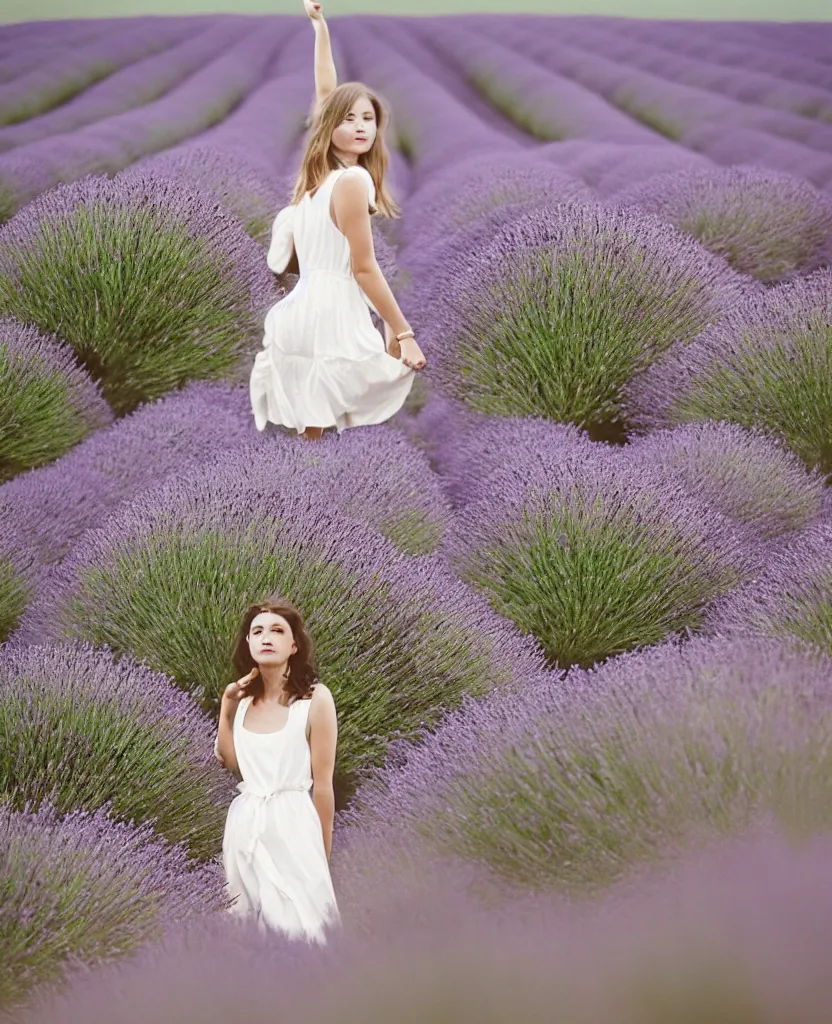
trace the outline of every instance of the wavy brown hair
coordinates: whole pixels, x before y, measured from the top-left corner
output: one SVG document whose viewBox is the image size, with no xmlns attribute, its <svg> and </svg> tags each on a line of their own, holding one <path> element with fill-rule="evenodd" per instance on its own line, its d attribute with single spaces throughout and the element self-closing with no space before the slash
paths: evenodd
<svg viewBox="0 0 832 1024">
<path fill-rule="evenodd" d="M 378 211 L 388 218 L 399 217 L 401 212 L 387 188 L 386 180 L 389 158 L 384 136 L 389 123 L 389 115 L 378 97 L 361 82 L 347 82 L 338 86 L 324 101 L 317 119 L 313 124 L 294 189 L 291 202 L 296 205 L 307 192 L 314 195 L 330 172 L 342 166 L 333 150 L 332 143 L 333 132 L 343 121 L 357 100 L 365 96 L 372 105 L 375 112 L 377 132 L 373 145 L 367 153 L 360 156 L 358 161 L 371 175 L 376 189 L 376 207 L 371 209 L 371 213 Z"/>
<path fill-rule="evenodd" d="M 257 666 L 249 650 L 248 637 L 252 622 L 259 614 L 267 612 L 278 615 L 285 619 L 291 628 L 297 651 L 289 657 L 288 666 L 289 671 L 284 685 L 288 694 L 296 699 L 304 699 L 310 696 L 317 679 L 313 641 L 306 629 L 300 612 L 292 603 L 277 597 L 272 597 L 259 604 L 251 605 L 245 613 L 239 630 L 232 657 L 233 666 L 241 678 Z M 264 683 L 259 674 L 245 686 L 245 696 L 251 696 L 256 700 L 264 695 Z"/>
</svg>

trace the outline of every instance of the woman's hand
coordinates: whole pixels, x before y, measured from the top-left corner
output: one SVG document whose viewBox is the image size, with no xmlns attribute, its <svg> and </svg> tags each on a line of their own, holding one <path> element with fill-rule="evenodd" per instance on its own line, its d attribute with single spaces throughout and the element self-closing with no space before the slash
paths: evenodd
<svg viewBox="0 0 832 1024">
<path fill-rule="evenodd" d="M 423 369 L 426 364 L 426 359 L 421 349 L 413 337 L 408 337 L 400 341 L 401 355 L 401 359 L 404 364 L 410 368 L 417 371 Z"/>
<path fill-rule="evenodd" d="M 304 8 L 309 18 L 313 21 L 322 21 L 323 19 L 322 4 L 313 0 L 303 0 L 304 4 Z"/>
<path fill-rule="evenodd" d="M 259 670 L 256 666 L 247 675 L 236 681 L 229 684 L 226 688 L 223 695 L 223 701 L 237 702 L 245 696 L 245 691 L 247 686 L 258 674 Z"/>
</svg>

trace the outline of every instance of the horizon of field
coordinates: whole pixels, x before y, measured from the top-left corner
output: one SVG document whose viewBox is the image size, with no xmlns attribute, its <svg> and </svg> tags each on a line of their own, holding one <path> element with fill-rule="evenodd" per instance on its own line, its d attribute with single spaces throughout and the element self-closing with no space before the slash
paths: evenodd
<svg viewBox="0 0 832 1024">
<path fill-rule="evenodd" d="M 832 20 L 832 7 L 822 0 L 701 0 L 695 5 L 665 0 L 338 0 L 337 4 L 327 4 L 327 17 L 371 13 L 392 16 L 425 16 L 487 13 L 609 16 L 643 19 L 705 21 L 808 21 L 827 22 Z M 180 16 L 223 13 L 248 14 L 302 14 L 300 0 L 162 0 L 5 0 L 0 7 L 0 25 L 39 20 L 162 15 Z"/>
</svg>

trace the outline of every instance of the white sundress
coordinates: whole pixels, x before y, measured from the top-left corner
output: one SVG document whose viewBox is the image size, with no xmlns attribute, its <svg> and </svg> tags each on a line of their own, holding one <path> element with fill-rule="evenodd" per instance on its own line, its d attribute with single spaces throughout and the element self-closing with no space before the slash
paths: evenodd
<svg viewBox="0 0 832 1024">
<path fill-rule="evenodd" d="M 342 174 L 359 174 L 367 184 L 369 206 L 375 206 L 375 187 L 368 170 L 358 166 L 332 170 L 314 196 L 307 194 L 299 203 L 282 208 L 274 221 L 267 263 L 276 274 L 285 271 L 295 246 L 300 272 L 298 283 L 287 296 L 270 308 L 266 316 L 263 350 L 256 355 L 250 378 L 250 398 L 256 426 L 262 431 L 269 421 L 302 432 L 308 427 L 336 427 L 339 433 L 346 428 L 385 422 L 402 407 L 412 386 L 414 371 L 386 352 L 383 338 L 372 322 L 370 309 L 374 309 L 352 274 L 349 242 L 331 219 L 330 203 L 333 187 Z"/>
<path fill-rule="evenodd" d="M 245 716 L 253 698 L 247 696 L 239 701 L 233 724 L 235 752 L 243 781 L 237 785 L 239 793 L 230 805 L 224 833 L 222 858 L 229 896 L 235 899 L 230 912 L 255 919 L 262 931 L 270 930 L 294 938 L 324 944 L 327 927 L 339 923 L 340 919 L 325 850 L 321 822 L 311 797 L 311 753 L 306 731 L 311 700 L 293 700 L 283 729 L 267 733 L 254 733 L 244 727 Z"/>
</svg>

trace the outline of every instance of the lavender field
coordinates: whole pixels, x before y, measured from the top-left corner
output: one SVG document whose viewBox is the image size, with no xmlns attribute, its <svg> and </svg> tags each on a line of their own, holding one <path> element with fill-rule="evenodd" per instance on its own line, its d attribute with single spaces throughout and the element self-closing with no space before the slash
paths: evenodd
<svg viewBox="0 0 832 1024">
<path fill-rule="evenodd" d="M 377 255 L 429 359 L 403 411 L 387 424 L 306 443 L 280 430 L 255 431 L 246 384 L 267 308 L 283 294 L 264 259 L 272 218 L 288 198 L 313 98 L 311 33 L 306 18 L 225 16 L 11 24 L 0 29 L 0 1016 L 27 1024 L 260 1021 L 562 1021 L 566 1024 L 681 1024 L 710 1020 L 771 1024 L 823 1021 L 832 997 L 832 509 L 832 25 L 647 21 L 568 17 L 343 17 L 330 22 L 340 79 L 366 81 L 390 107 L 391 182 L 404 217 L 375 224 Z M 332 869 L 345 926 L 323 951 L 268 940 L 225 916 L 219 852 L 233 781 L 211 755 L 215 723 L 241 610 L 275 592 L 302 608 L 339 711 L 338 808 Z"/>
</svg>

